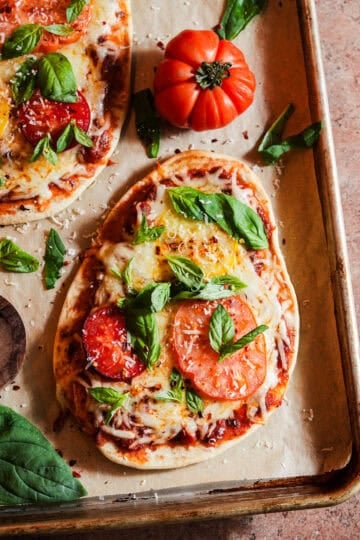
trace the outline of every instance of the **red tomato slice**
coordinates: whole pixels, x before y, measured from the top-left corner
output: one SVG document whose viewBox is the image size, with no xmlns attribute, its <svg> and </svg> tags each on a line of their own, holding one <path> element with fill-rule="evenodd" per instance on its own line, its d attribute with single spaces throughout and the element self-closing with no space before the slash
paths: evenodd
<svg viewBox="0 0 360 540">
<path fill-rule="evenodd" d="M 6 39 L 18 26 L 31 23 L 46 26 L 54 24 L 67 24 L 66 15 L 66 9 L 70 4 L 69 0 L 41 0 L 41 2 L 37 2 L 33 0 L 0 0 L 0 32 Z M 73 30 L 71 34 L 64 36 L 57 36 L 45 31 L 36 51 L 45 53 L 54 51 L 65 45 L 75 42 L 86 33 L 91 15 L 91 5 L 85 5 L 80 14 L 74 22 L 70 24 Z"/>
<path fill-rule="evenodd" d="M 124 315 L 116 306 L 108 305 L 99 308 L 92 312 L 87 318 L 84 324 L 82 332 L 82 337 L 88 360 L 94 369 L 102 375 L 110 379 L 127 381 L 138 375 L 144 371 L 145 366 L 134 352 L 129 342 Z"/>
<path fill-rule="evenodd" d="M 264 336 L 260 334 L 253 342 L 239 351 L 219 362 L 219 354 L 212 349 L 209 340 L 209 331 L 210 319 L 217 305 L 221 304 L 227 309 L 234 321 L 235 327 L 235 341 L 252 330 L 257 326 L 250 308 L 238 295 L 218 301 L 190 301 L 182 303 L 175 316 L 172 336 L 178 366 L 184 377 L 190 379 L 197 390 L 209 397 L 222 400 L 237 400 L 246 398 L 253 394 L 264 381 L 266 373 L 266 349 Z"/>
<path fill-rule="evenodd" d="M 18 118 L 20 128 L 25 138 L 34 146 L 49 132 L 54 143 L 69 123 L 74 118 L 78 127 L 85 131 L 89 129 L 91 115 L 90 108 L 85 98 L 81 92 L 77 91 L 78 99 L 77 103 L 64 103 L 49 100 L 41 96 L 40 91 L 37 89 L 28 101 L 21 104 L 18 109 Z"/>
</svg>

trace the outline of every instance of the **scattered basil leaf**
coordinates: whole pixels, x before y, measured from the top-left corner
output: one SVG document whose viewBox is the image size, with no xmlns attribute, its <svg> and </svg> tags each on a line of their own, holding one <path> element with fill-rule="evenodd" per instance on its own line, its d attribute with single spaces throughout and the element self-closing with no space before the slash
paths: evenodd
<svg viewBox="0 0 360 540">
<path fill-rule="evenodd" d="M 199 190 L 189 187 L 177 187 L 175 188 L 170 188 L 167 190 L 173 207 L 176 212 L 186 218 L 201 221 L 205 221 L 206 215 L 201 208 L 198 203 L 198 199 L 200 194 Z"/>
<path fill-rule="evenodd" d="M 4 504 L 16 504 L 58 502 L 71 501 L 88 494 L 78 479 L 74 478 L 71 469 L 37 428 L 24 418 L 7 407 L 0 405 L 0 458 L 1 464 L 0 487 L 0 502 Z"/>
<path fill-rule="evenodd" d="M 222 40 L 223 39 L 232 40 L 236 38 L 240 32 L 244 29 L 251 20 L 263 10 L 266 4 L 266 0 L 227 0 L 225 11 L 219 26 L 216 30 L 216 32 Z"/>
<path fill-rule="evenodd" d="M 127 292 L 127 294 L 133 296 L 137 294 L 137 291 L 132 287 L 132 283 L 131 274 L 133 266 L 134 260 L 133 256 L 128 262 L 125 267 L 125 268 L 121 273 L 119 270 L 112 268 L 111 271 L 112 274 L 124 282 Z M 122 307 L 122 305 L 118 303 L 118 307 Z M 126 300 L 124 297 L 124 301 Z"/>
<path fill-rule="evenodd" d="M 218 276 L 211 279 L 211 283 L 221 285 L 227 286 L 233 291 L 237 291 L 247 287 L 247 285 L 240 280 L 240 279 L 235 276 L 231 275 L 221 275 L 223 276 Z"/>
<path fill-rule="evenodd" d="M 32 52 L 38 44 L 43 34 L 43 29 L 41 25 L 35 24 L 26 24 L 20 26 L 14 30 L 10 36 L 5 39 L 1 53 L 1 59 L 9 59 L 18 57 Z"/>
<path fill-rule="evenodd" d="M 52 148 L 50 144 L 51 138 L 50 134 L 48 134 L 41 139 L 40 139 L 35 147 L 32 155 L 29 160 L 30 162 L 34 162 L 42 156 L 46 158 L 52 165 L 56 165 L 57 161 L 57 157 L 56 153 Z"/>
<path fill-rule="evenodd" d="M 53 52 L 44 56 L 39 60 L 38 69 L 38 81 L 41 93 L 45 98 L 56 101 L 69 103 L 73 103 L 77 101 L 76 82 L 71 63 L 62 53 Z"/>
<path fill-rule="evenodd" d="M 167 260 L 171 270 L 180 282 L 193 291 L 198 291 L 203 284 L 203 279 L 204 275 L 202 269 L 197 265 L 189 259 L 184 257 L 178 256 L 168 256 Z"/>
<path fill-rule="evenodd" d="M 73 133 L 73 129 L 71 123 L 69 123 L 64 129 L 60 135 L 57 141 L 56 146 L 56 153 L 60 153 L 66 150 L 71 144 L 73 140 L 74 135 Z"/>
<path fill-rule="evenodd" d="M 160 145 L 160 121 L 155 109 L 153 96 L 151 91 L 147 88 L 134 94 L 135 122 L 137 134 L 141 141 L 143 141 L 146 147 L 148 157 L 153 158 L 157 157 Z"/>
<path fill-rule="evenodd" d="M 147 221 L 145 214 L 143 214 L 141 223 L 139 227 L 136 232 L 135 236 L 132 242 L 132 244 L 136 245 L 141 244 L 145 242 L 152 242 L 157 240 L 163 233 L 165 229 L 165 226 L 149 227 Z"/>
<path fill-rule="evenodd" d="M 74 139 L 80 144 L 87 147 L 93 147 L 93 142 L 91 138 L 86 134 L 86 132 L 77 126 L 75 119 L 72 119 L 68 125 L 64 129 L 57 141 L 56 152 L 60 153 L 66 150 L 72 143 Z"/>
<path fill-rule="evenodd" d="M 36 271 L 39 266 L 39 261 L 35 257 L 24 251 L 10 239 L 2 239 L 0 242 L 0 264 L 6 271 L 21 273 L 28 273 Z"/>
<path fill-rule="evenodd" d="M 192 413 L 197 414 L 205 409 L 204 408 L 204 403 L 203 401 L 197 393 L 192 389 L 186 389 L 186 403 L 187 407 Z"/>
<path fill-rule="evenodd" d="M 280 140 L 286 123 L 295 110 L 293 105 L 289 104 L 266 132 L 259 145 L 258 152 L 262 158 L 265 164 L 270 165 L 274 164 L 286 153 L 294 149 L 301 148 L 310 148 L 315 144 L 319 137 L 322 129 L 322 122 L 316 122 L 309 126 L 299 133 Z"/>
<path fill-rule="evenodd" d="M 138 314 L 135 315 L 125 312 L 127 327 L 131 335 L 133 348 L 140 358 L 148 368 L 152 368 L 156 363 L 160 356 L 161 351 L 159 333 L 154 313 Z"/>
<path fill-rule="evenodd" d="M 16 105 L 19 105 L 30 98 L 34 91 L 36 83 L 36 68 L 37 58 L 32 57 L 25 60 L 21 65 L 16 72 L 14 77 L 11 82 L 11 86 L 12 96 Z"/>
<path fill-rule="evenodd" d="M 57 231 L 51 228 L 47 241 L 46 245 L 44 274 L 45 274 L 45 284 L 47 289 L 51 289 L 55 287 L 55 283 L 61 274 L 61 269 L 64 263 L 64 258 L 66 251 L 66 249 Z"/>
<path fill-rule="evenodd" d="M 65 24 L 51 24 L 53 25 L 44 26 L 43 29 L 52 34 L 59 36 L 67 36 L 73 33 L 74 29 L 70 26 Z"/>
<path fill-rule="evenodd" d="M 2 176 L 0 176 L 0 187 L 4 187 L 6 184 L 6 178 Z"/>
<path fill-rule="evenodd" d="M 275 145 L 280 144 L 283 132 L 286 124 L 288 120 L 295 111 L 294 104 L 290 103 L 279 116 L 265 133 L 258 148 L 259 153 L 264 150 L 268 147 Z"/>
<path fill-rule="evenodd" d="M 170 377 L 170 390 L 165 391 L 161 392 L 155 396 L 156 399 L 162 401 L 175 401 L 180 403 L 184 401 L 184 393 L 185 387 L 183 378 L 176 368 L 173 368 Z"/>
<path fill-rule="evenodd" d="M 220 303 L 214 311 L 212 315 L 210 320 L 209 331 L 209 339 L 212 349 L 219 353 L 221 353 L 223 346 L 228 343 L 232 341 L 235 335 L 235 327 L 234 322 L 231 316 L 227 310 Z"/>
<path fill-rule="evenodd" d="M 226 357 L 240 350 L 253 341 L 260 334 L 267 330 L 268 326 L 264 325 L 260 325 L 253 330 L 249 332 L 245 335 L 235 342 L 229 343 L 224 344 L 222 348 L 220 353 L 219 362 L 223 361 Z"/>
<path fill-rule="evenodd" d="M 315 144 L 319 137 L 322 129 L 322 122 L 316 122 L 297 134 L 289 137 L 285 139 L 279 144 L 267 147 L 267 148 L 259 152 L 261 155 L 265 163 L 269 165 L 275 164 L 284 154 L 294 149 L 303 148 L 305 149 L 310 148 Z"/>
<path fill-rule="evenodd" d="M 244 240 L 247 246 L 252 249 L 264 249 L 268 248 L 268 242 L 263 221 L 257 213 L 248 206 L 231 196 L 222 193 L 208 194 L 193 188 L 174 187 L 168 190 L 174 210 L 182 215 L 191 219 L 197 219 L 203 221 L 211 221 L 216 223 L 229 235 L 238 240 Z"/>
<path fill-rule="evenodd" d="M 109 424 L 117 409 L 123 406 L 124 403 L 128 397 L 130 393 L 121 393 L 114 389 L 110 387 L 96 387 L 92 388 L 88 388 L 88 392 L 97 402 L 106 404 L 111 406 L 107 413 L 105 420 L 105 424 Z"/>
<path fill-rule="evenodd" d="M 71 23 L 75 21 L 82 11 L 85 6 L 89 3 L 89 0 L 71 0 L 70 5 L 67 7 L 66 12 L 66 18 L 68 23 Z"/>
</svg>

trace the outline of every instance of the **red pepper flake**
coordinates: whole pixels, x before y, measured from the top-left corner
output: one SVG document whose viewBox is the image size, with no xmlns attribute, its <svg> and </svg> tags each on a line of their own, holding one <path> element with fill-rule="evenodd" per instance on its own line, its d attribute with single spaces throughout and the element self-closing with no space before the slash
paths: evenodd
<svg viewBox="0 0 360 540">
<path fill-rule="evenodd" d="M 212 140 L 211 138 L 211 143 L 215 143 L 219 141 L 218 140 L 217 138 L 213 138 Z"/>
<path fill-rule="evenodd" d="M 158 41 L 157 43 L 157 47 L 162 50 L 165 50 L 165 46 L 163 42 L 162 41 Z"/>
<path fill-rule="evenodd" d="M 176 148 L 174 152 L 176 154 L 182 153 L 180 152 L 182 151 L 178 148 Z"/>
<path fill-rule="evenodd" d="M 246 131 L 243 131 L 242 134 L 245 140 L 248 140 L 249 137 L 247 129 Z"/>
<path fill-rule="evenodd" d="M 76 463 L 78 461 L 75 459 L 71 459 L 69 462 L 69 466 L 73 467 Z"/>
<path fill-rule="evenodd" d="M 80 473 L 76 471 L 72 471 L 72 473 L 73 477 L 78 478 L 82 477 L 81 476 L 81 475 Z"/>
<path fill-rule="evenodd" d="M 20 387 L 19 385 L 15 385 L 11 388 L 15 391 L 17 391 L 21 388 Z"/>
</svg>

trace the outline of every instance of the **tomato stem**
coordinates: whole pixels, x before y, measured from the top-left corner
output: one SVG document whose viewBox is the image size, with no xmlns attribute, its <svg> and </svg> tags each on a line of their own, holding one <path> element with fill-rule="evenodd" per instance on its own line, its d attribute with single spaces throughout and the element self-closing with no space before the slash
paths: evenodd
<svg viewBox="0 0 360 540">
<path fill-rule="evenodd" d="M 202 62 L 201 66 L 196 70 L 195 77 L 196 81 L 202 89 L 213 89 L 217 86 L 221 86 L 223 79 L 230 77 L 230 68 L 232 64 L 228 62 L 226 63 L 222 63 L 215 61 L 211 63 L 206 62 Z"/>
</svg>

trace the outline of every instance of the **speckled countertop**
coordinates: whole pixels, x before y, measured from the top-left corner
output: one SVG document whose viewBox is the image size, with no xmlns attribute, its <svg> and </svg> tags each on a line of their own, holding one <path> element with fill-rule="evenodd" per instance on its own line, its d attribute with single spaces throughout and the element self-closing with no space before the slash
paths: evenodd
<svg viewBox="0 0 360 540">
<path fill-rule="evenodd" d="M 360 314 L 360 191 L 359 187 L 360 129 L 360 0 L 316 0 L 332 121 L 341 190 L 354 292 L 358 318 Z M 106 538 L 135 540 L 195 539 L 199 540 L 211 538 L 235 540 L 240 539 L 326 539 L 360 539 L 360 494 L 349 501 L 338 506 L 326 509 L 288 512 L 195 523 L 122 531 L 90 533 L 81 535 L 77 533 L 68 537 L 84 540 L 102 540 Z M 50 537 L 54 540 L 63 539 L 63 534 Z"/>
</svg>

